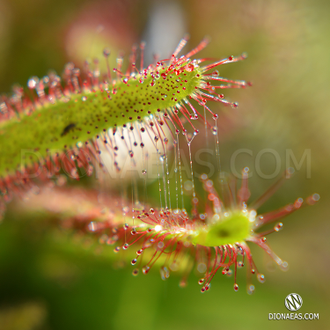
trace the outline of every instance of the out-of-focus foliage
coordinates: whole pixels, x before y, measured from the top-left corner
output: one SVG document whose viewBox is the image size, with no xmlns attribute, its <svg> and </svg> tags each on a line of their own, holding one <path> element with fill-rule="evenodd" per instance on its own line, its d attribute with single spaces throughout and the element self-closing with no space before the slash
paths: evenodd
<svg viewBox="0 0 330 330">
<path fill-rule="evenodd" d="M 223 170 L 232 171 L 231 161 L 237 151 L 243 149 L 234 162 L 237 172 L 244 166 L 249 166 L 253 173 L 250 183 L 253 197 L 258 197 L 274 180 L 261 178 L 275 173 L 277 163 L 283 171 L 287 164 L 290 149 L 299 163 L 306 150 L 311 156 L 303 161 L 294 178 L 287 182 L 265 207 L 274 208 L 317 191 L 321 196 L 320 204 L 301 210 L 285 220 L 283 231 L 269 239 L 272 248 L 289 262 L 290 268 L 285 274 L 268 266 L 268 258 L 260 267 L 264 267 L 267 280 L 264 285 L 257 284 L 255 296 L 248 296 L 243 289 L 237 293 L 233 292 L 231 280 L 218 276 L 212 282 L 212 289 L 205 295 L 200 294 L 196 276 L 190 276 L 188 288 L 178 288 L 179 278 L 172 277 L 164 283 L 155 270 L 144 276 L 132 277 L 130 268 L 116 270 L 109 260 L 92 245 L 78 244 L 70 235 L 50 229 L 39 214 L 25 220 L 13 210 L 6 217 L 0 227 L 0 329 L 169 329 L 216 329 L 220 327 L 228 329 L 252 329 L 264 327 L 271 329 L 309 329 L 311 325 L 309 321 L 268 321 L 268 313 L 285 312 L 284 299 L 291 291 L 300 294 L 305 302 L 300 311 L 320 313 L 320 321 L 313 321 L 313 326 L 324 330 L 329 323 L 327 300 L 330 293 L 328 256 L 329 252 L 329 178 L 330 150 L 329 146 L 330 108 L 328 100 L 330 63 L 329 19 L 330 3 L 324 0 L 257 0 L 245 1 L 241 0 L 121 1 L 44 1 L 2 0 L 0 6 L 0 90 L 7 93 L 15 82 L 24 85 L 30 76 L 44 76 L 50 68 L 60 72 L 67 61 L 82 63 L 84 57 L 93 57 L 105 47 L 111 48 L 113 60 L 121 48 L 128 54 L 133 43 L 142 40 L 163 40 L 172 45 L 165 57 L 173 50 L 181 35 L 168 36 L 171 26 L 175 26 L 179 34 L 184 27 L 191 36 L 190 48 L 194 46 L 207 34 L 213 40 L 201 56 L 220 58 L 245 51 L 249 54 L 249 60 L 222 68 L 221 75 L 239 79 L 251 80 L 254 86 L 245 90 L 225 92 L 227 96 L 241 104 L 237 110 L 220 107 L 212 109 L 220 114 L 220 151 Z M 203 138 L 199 136 L 193 142 L 193 153 L 205 147 Z M 255 251 L 255 258 L 262 261 L 264 256 Z M 152 201 L 153 191 L 151 186 L 148 198 Z M 204 170 L 196 163 L 196 173 Z M 240 280 L 243 288 L 245 279 L 242 273 Z M 71 46 L 75 39 L 78 45 Z"/>
</svg>

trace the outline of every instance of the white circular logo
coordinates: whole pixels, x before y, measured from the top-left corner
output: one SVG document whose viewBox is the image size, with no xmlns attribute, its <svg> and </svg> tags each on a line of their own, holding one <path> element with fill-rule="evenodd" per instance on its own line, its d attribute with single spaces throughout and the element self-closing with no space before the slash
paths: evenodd
<svg viewBox="0 0 330 330">
<path fill-rule="evenodd" d="M 302 307 L 303 303 L 303 301 L 300 295 L 296 293 L 290 293 L 285 299 L 285 307 L 289 310 L 293 312 L 297 311 L 298 310 Z"/>
</svg>

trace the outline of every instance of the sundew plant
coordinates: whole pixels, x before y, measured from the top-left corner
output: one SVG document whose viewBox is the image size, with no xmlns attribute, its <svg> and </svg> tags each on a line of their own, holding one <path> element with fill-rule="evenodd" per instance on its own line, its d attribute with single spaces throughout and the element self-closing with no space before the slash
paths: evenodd
<svg viewBox="0 0 330 330">
<path fill-rule="evenodd" d="M 199 273 L 198 283 L 203 293 L 209 290 L 214 276 L 220 274 L 233 277 L 233 289 L 238 292 L 237 269 L 245 267 L 247 274 L 247 293 L 252 294 L 255 290 L 252 275 L 262 284 L 266 277 L 257 267 L 249 247 L 253 243 L 266 252 L 282 270 L 286 270 L 289 264 L 277 255 L 267 243 L 267 235 L 280 231 L 283 225 L 281 219 L 306 205 L 312 205 L 319 200 L 319 194 L 314 194 L 304 199 L 300 197 L 293 202 L 279 209 L 258 213 L 259 208 L 293 172 L 292 168 L 287 169 L 281 178 L 253 203 L 249 203 L 248 166 L 243 169 L 240 184 L 229 176 L 225 178 L 221 171 L 220 160 L 218 123 L 219 115 L 212 110 L 212 104 L 220 103 L 225 107 L 237 108 L 238 103 L 229 101 L 225 96 L 226 90 L 247 88 L 253 84 L 242 80 L 234 80 L 221 75 L 222 66 L 246 59 L 247 55 L 231 56 L 221 59 L 198 58 L 198 53 L 207 46 L 209 40 L 203 39 L 197 47 L 183 54 L 183 48 L 187 45 L 188 37 L 184 37 L 170 56 L 145 66 L 144 61 L 145 42 L 133 47 L 127 62 L 118 57 L 116 68 L 111 68 L 108 61 L 111 52 L 105 48 L 103 58 L 108 68 L 104 73 L 99 70 L 99 59 L 78 69 L 73 63 L 66 64 L 62 76 L 53 72 L 41 78 L 33 77 L 27 81 L 27 89 L 16 85 L 13 94 L 1 96 L 0 133 L 1 152 L 0 157 L 0 187 L 2 208 L 15 196 L 32 199 L 32 193 L 39 192 L 37 207 L 31 202 L 28 208 L 44 208 L 57 214 L 66 228 L 98 238 L 100 244 L 111 246 L 120 259 L 130 260 L 133 275 L 146 275 L 155 268 L 159 269 L 161 278 L 166 281 L 172 272 L 181 274 L 180 286 L 186 286 L 188 277 L 192 271 Z M 67 211 L 65 206 L 52 204 L 52 199 L 63 205 L 65 199 L 74 201 L 76 192 L 59 188 L 55 185 L 62 185 L 65 174 L 71 179 L 79 179 L 86 174 L 90 176 L 96 168 L 106 172 L 106 166 L 112 166 L 120 178 L 121 170 L 119 155 L 123 153 L 127 155 L 133 168 L 139 165 L 136 155 L 141 154 L 143 160 L 147 154 L 147 146 L 156 151 L 158 158 L 158 191 L 160 204 L 150 205 L 139 198 L 134 178 L 131 190 L 132 200 L 119 193 L 107 198 L 106 212 L 97 203 L 94 195 L 84 213 Z M 203 174 L 198 178 L 204 190 L 196 191 L 193 156 L 191 145 L 198 139 L 208 140 L 211 136 L 215 143 L 215 161 L 218 165 L 217 176 L 221 177 L 220 183 Z M 191 200 L 187 206 L 183 182 L 181 148 L 184 144 L 188 148 L 191 189 Z M 169 174 L 170 162 L 174 163 L 174 177 Z M 103 154 L 107 154 L 111 165 L 105 163 Z"/>
<path fill-rule="evenodd" d="M 0 330 L 51 330 L 139 330 L 258 329 L 310 329 L 312 320 L 287 319 L 296 314 L 320 315 L 313 325 L 318 329 L 328 329 L 329 268 L 327 262 L 330 249 L 328 216 L 330 147 L 328 87 L 329 60 L 329 0 L 228 1 L 224 0 L 113 0 L 47 1 L 1 0 L 0 5 Z M 295 293 L 301 297 L 303 304 L 297 312 L 288 311 L 284 301 Z"/>
</svg>

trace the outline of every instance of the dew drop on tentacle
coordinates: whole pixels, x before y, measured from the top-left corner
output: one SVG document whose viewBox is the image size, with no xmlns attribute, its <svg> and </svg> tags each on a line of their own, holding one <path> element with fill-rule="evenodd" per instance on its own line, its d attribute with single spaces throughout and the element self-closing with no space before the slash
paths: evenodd
<svg viewBox="0 0 330 330">
<path fill-rule="evenodd" d="M 174 272 L 178 270 L 179 268 L 178 262 L 177 261 L 173 261 L 170 266 L 171 271 L 175 271 Z"/>
<path fill-rule="evenodd" d="M 182 289 L 183 288 L 187 286 L 187 282 L 186 279 L 182 279 L 179 283 L 179 285 Z"/>
<path fill-rule="evenodd" d="M 115 254 L 116 253 L 118 253 L 119 252 L 121 248 L 118 246 L 114 249 Z"/>
<path fill-rule="evenodd" d="M 160 272 L 162 280 L 165 280 L 169 278 L 170 274 L 169 270 L 166 266 L 162 266 L 160 269 Z"/>
<path fill-rule="evenodd" d="M 122 250 L 127 250 L 129 246 L 129 244 L 127 243 L 125 243 L 122 248 L 124 249 Z"/>
<path fill-rule="evenodd" d="M 204 262 L 200 262 L 199 264 L 198 262 L 197 268 L 198 272 L 202 274 L 206 272 L 207 268 L 207 266 Z M 203 280 L 204 282 L 204 279 L 200 279 Z"/>
<path fill-rule="evenodd" d="M 138 256 L 142 254 L 143 250 L 144 249 L 140 249 L 136 251 L 136 253 Z"/>
<path fill-rule="evenodd" d="M 133 276 L 137 276 L 139 273 L 139 269 L 137 268 L 133 270 L 132 273 Z"/>
<path fill-rule="evenodd" d="M 97 230 L 97 223 L 93 221 L 89 223 L 88 227 L 89 231 L 93 232 Z"/>
<path fill-rule="evenodd" d="M 247 288 L 247 292 L 250 296 L 251 295 L 255 292 L 255 286 L 251 284 L 250 285 L 249 284 Z"/>
<path fill-rule="evenodd" d="M 283 223 L 280 222 L 278 223 L 274 226 L 274 230 L 277 232 L 281 230 L 283 227 Z"/>
<path fill-rule="evenodd" d="M 265 282 L 265 278 L 264 274 L 259 274 L 261 273 L 257 274 L 257 278 L 260 283 L 264 283 Z"/>
<path fill-rule="evenodd" d="M 147 274 L 149 272 L 150 268 L 149 266 L 144 266 L 142 269 L 143 274 Z"/>
<path fill-rule="evenodd" d="M 137 233 L 136 227 L 135 229 L 134 227 L 131 231 L 131 235 L 136 235 Z"/>
<path fill-rule="evenodd" d="M 232 269 L 228 269 L 230 270 L 226 271 L 226 273 L 225 273 L 227 277 L 231 277 L 233 274 L 233 270 Z"/>
<path fill-rule="evenodd" d="M 239 105 L 238 102 L 234 102 L 231 104 L 232 108 L 236 109 L 234 108 L 238 108 Z"/>
<path fill-rule="evenodd" d="M 157 248 L 158 250 L 162 250 L 163 249 L 165 245 L 163 241 L 159 241 L 157 244 Z"/>
<path fill-rule="evenodd" d="M 283 261 L 279 264 L 279 268 L 280 267 L 282 271 L 288 271 L 289 267 L 289 265 L 287 261 L 285 261 L 281 260 Z"/>
</svg>

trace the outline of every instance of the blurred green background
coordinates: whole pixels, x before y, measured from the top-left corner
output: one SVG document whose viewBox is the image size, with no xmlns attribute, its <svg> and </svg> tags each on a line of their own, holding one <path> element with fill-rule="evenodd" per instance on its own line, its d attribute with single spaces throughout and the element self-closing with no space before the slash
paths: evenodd
<svg viewBox="0 0 330 330">
<path fill-rule="evenodd" d="M 253 329 L 263 327 L 271 329 L 328 329 L 330 320 L 328 311 L 330 306 L 329 220 L 330 108 L 328 100 L 330 63 L 330 2 L 325 0 L 241 0 L 227 1 L 214 0 L 148 1 L 143 0 L 103 1 L 81 1 L 1 0 L 0 8 L 0 90 L 8 94 L 15 82 L 25 86 L 29 77 L 46 75 L 50 68 L 60 73 L 65 63 L 71 61 L 81 65 L 85 59 L 100 55 L 105 46 L 112 50 L 112 66 L 120 49 L 129 54 L 132 43 L 147 40 L 147 61 L 151 61 L 153 52 L 160 52 L 161 57 L 167 57 L 185 33 L 189 32 L 191 37 L 188 47 L 192 48 L 206 35 L 211 36 L 211 43 L 199 56 L 220 58 L 245 51 L 250 55 L 246 61 L 220 68 L 221 75 L 236 79 L 245 79 L 253 82 L 253 88 L 226 91 L 228 98 L 239 102 L 240 108 L 234 110 L 212 104 L 211 108 L 220 115 L 220 152 L 223 170 L 233 172 L 231 161 L 238 150 L 247 150 L 251 153 L 239 153 L 233 165 L 237 172 L 247 164 L 253 173 L 250 182 L 252 198 L 260 195 L 272 182 L 278 165 L 283 171 L 287 164 L 287 150 L 291 150 L 298 162 L 306 151 L 310 158 L 305 159 L 293 178 L 282 187 L 261 210 L 270 210 L 316 192 L 322 196 L 318 205 L 300 210 L 284 220 L 284 230 L 267 240 L 275 252 L 289 262 L 290 268 L 286 274 L 275 268 L 270 270 L 261 251 L 253 249 L 257 265 L 266 275 L 266 284 L 257 284 L 255 294 L 249 297 L 244 290 L 245 281 L 244 270 L 240 276 L 241 291 L 234 293 L 233 280 L 217 275 L 212 282 L 212 289 L 206 294 L 200 294 L 197 278 L 192 274 L 186 288 L 178 288 L 180 278 L 173 275 L 165 282 L 161 281 L 158 271 L 153 269 L 147 276 L 132 277 L 130 268 L 116 269 L 107 253 L 99 253 L 94 244 L 77 245 L 70 235 L 50 229 L 39 215 L 24 217 L 13 209 L 5 218 L 0 227 L 0 329 L 145 329 Z M 285 313 L 284 299 L 291 291 L 300 294 L 305 302 L 300 312 L 320 313 L 320 321 L 268 321 L 268 313 L 274 312 Z M 204 142 L 202 136 L 197 136 L 192 147 L 194 152 L 200 150 Z M 148 197 L 152 200 L 153 191 L 151 186 Z M 196 171 L 202 171 L 196 164 Z"/>
</svg>

